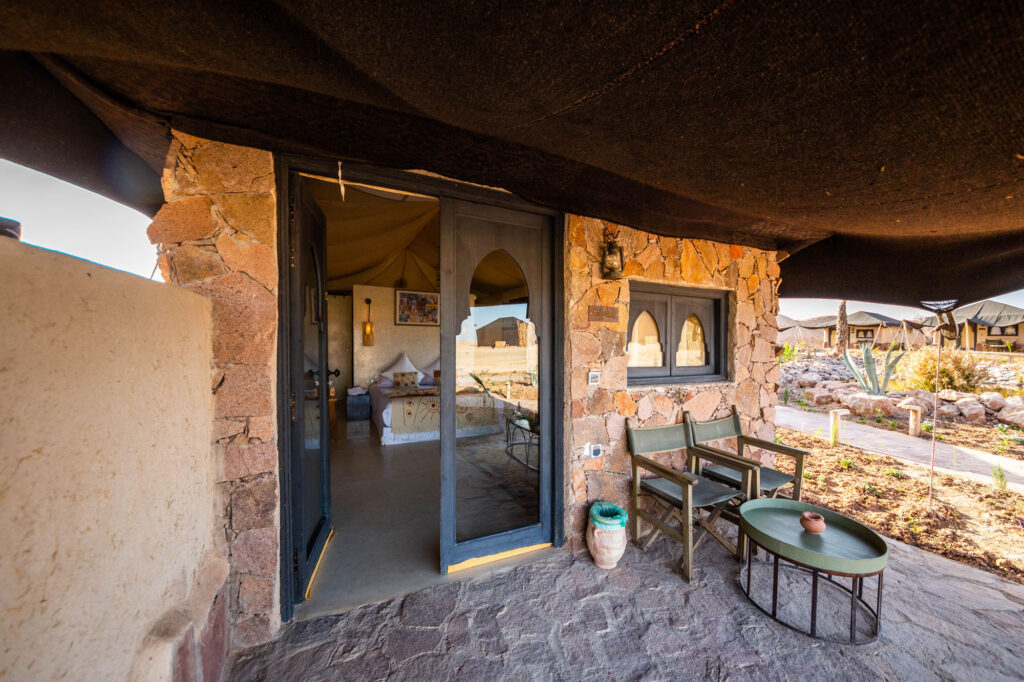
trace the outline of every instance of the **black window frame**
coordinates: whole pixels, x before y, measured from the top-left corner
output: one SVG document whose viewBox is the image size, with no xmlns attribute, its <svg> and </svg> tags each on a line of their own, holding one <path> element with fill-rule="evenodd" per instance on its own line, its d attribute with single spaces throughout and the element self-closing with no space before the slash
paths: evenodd
<svg viewBox="0 0 1024 682">
<path fill-rule="evenodd" d="M 870 341 L 874 339 L 875 335 L 875 329 L 856 329 L 855 332 L 855 339 L 858 341 Z"/>
<path fill-rule="evenodd" d="M 988 331 L 987 335 L 991 337 L 1000 336 L 998 337 L 1017 336 L 1018 325 L 1014 324 L 1012 325 L 1008 325 L 992 326 L 988 327 Z M 1012 329 L 1012 333 L 1006 333 L 1005 329 Z"/>
<path fill-rule="evenodd" d="M 728 345 L 729 291 L 658 284 L 629 280 L 630 300 L 626 339 L 627 349 L 637 318 L 646 310 L 651 314 L 657 324 L 663 349 L 663 364 L 659 367 L 627 367 L 627 386 L 703 383 L 726 381 L 728 377 Z M 702 366 L 676 366 L 675 360 L 683 325 L 691 313 L 696 314 L 703 328 L 709 363 Z"/>
</svg>

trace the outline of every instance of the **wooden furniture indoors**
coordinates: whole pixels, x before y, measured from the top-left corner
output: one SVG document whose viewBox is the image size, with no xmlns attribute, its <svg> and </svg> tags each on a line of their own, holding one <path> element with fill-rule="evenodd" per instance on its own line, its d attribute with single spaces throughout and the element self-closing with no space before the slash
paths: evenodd
<svg viewBox="0 0 1024 682">
<path fill-rule="evenodd" d="M 736 506 L 748 496 L 743 492 L 688 471 L 679 471 L 651 459 L 650 455 L 683 450 L 685 461 L 692 460 L 689 426 L 684 423 L 669 426 L 639 429 L 627 428 L 627 435 L 631 454 L 633 521 L 633 539 L 644 552 L 662 532 L 684 545 L 680 568 L 686 580 L 690 580 L 693 568 L 693 553 L 709 533 L 733 554 L 742 559 L 741 549 L 745 544 L 742 539 L 734 545 L 715 528 L 715 523 L 722 518 L 737 522 Z M 744 491 L 757 491 L 758 465 L 725 452 L 701 452 L 701 457 L 741 471 L 741 485 Z M 649 495 L 662 508 L 660 517 L 639 507 L 641 493 Z M 648 521 L 655 527 L 644 538 L 640 537 L 640 519 Z M 693 536 L 695 524 L 704 530 L 695 541 Z M 641 478 L 641 471 L 652 473 L 653 477 Z M 679 523 L 678 528 L 669 524 L 673 520 Z"/>
</svg>

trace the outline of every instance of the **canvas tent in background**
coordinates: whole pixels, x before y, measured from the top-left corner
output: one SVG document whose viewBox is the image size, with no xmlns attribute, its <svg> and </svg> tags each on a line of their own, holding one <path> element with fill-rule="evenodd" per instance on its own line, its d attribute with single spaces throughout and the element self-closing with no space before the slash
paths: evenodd
<svg viewBox="0 0 1024 682">
<path fill-rule="evenodd" d="M 783 251 L 781 295 L 847 298 L 914 305 L 920 300 L 975 299 L 1024 288 L 1024 151 L 1020 141 L 1024 112 L 1015 83 L 1024 79 L 1024 15 L 1016 4 L 859 2 L 855 16 L 845 2 L 763 4 L 704 2 L 636 6 L 611 0 L 535 5 L 527 12 L 518 4 L 397 5 L 380 12 L 380 3 L 263 3 L 258 10 L 235 3 L 156 2 L 38 0 L 0 5 L 0 83 L 0 156 L 48 172 L 153 214 L 161 204 L 160 178 L 171 129 L 240 145 L 434 173 L 509 191 L 542 205 L 665 234 Z"/>
<path fill-rule="evenodd" d="M 952 315 L 959 331 L 958 346 L 979 350 L 1004 350 L 1008 341 L 1018 351 L 1024 343 L 1024 310 L 1008 304 L 985 299 L 953 310 Z M 934 330 L 938 319 L 933 315 L 922 320 L 923 326 L 929 331 Z"/>
</svg>

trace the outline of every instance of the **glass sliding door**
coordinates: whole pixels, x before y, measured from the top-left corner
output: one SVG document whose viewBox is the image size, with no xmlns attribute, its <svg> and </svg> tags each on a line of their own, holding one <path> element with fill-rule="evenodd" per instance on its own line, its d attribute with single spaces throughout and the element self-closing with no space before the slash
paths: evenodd
<svg viewBox="0 0 1024 682">
<path fill-rule="evenodd" d="M 442 283 L 442 570 L 466 560 L 551 541 L 552 443 L 551 374 L 551 217 L 449 200 L 441 205 Z"/>
</svg>

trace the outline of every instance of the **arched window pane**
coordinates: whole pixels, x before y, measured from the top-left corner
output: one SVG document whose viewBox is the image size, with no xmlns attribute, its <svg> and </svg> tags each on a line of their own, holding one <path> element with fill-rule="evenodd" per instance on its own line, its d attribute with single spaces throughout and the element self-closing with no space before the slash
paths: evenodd
<svg viewBox="0 0 1024 682">
<path fill-rule="evenodd" d="M 656 321 L 649 311 L 645 310 L 637 317 L 634 323 L 627 348 L 628 362 L 628 367 L 661 367 L 663 363 L 663 351 L 660 338 L 660 333 Z"/>
<path fill-rule="evenodd" d="M 676 366 L 702 366 L 707 364 L 707 356 L 704 330 L 700 321 L 696 315 L 691 313 L 683 325 L 676 356 Z"/>
</svg>

